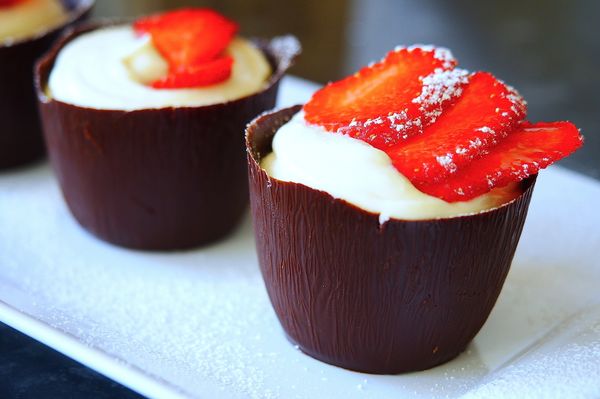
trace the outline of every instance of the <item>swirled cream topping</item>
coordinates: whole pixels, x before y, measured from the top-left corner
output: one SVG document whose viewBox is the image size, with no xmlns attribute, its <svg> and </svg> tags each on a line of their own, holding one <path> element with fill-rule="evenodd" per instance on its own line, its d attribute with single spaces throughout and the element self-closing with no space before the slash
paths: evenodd
<svg viewBox="0 0 600 399">
<path fill-rule="evenodd" d="M 381 224 L 390 219 L 412 220 L 445 218 L 476 213 L 497 207 L 511 201 L 521 193 L 517 184 L 495 189 L 484 195 L 475 198 L 469 201 L 449 203 L 420 191 L 393 166 L 389 156 L 385 153 L 360 140 L 341 134 L 328 132 L 319 126 L 309 124 L 305 121 L 303 112 L 299 112 L 275 134 L 272 145 L 273 151 L 261 161 L 261 166 L 270 177 L 283 181 L 299 183 L 317 190 L 322 191 L 372 213 L 379 214 Z"/>
<path fill-rule="evenodd" d="M 0 44 L 4 44 L 25 39 L 57 27 L 65 23 L 68 19 L 68 13 L 60 0 L 25 0 L 10 6 L 0 7 Z"/>
<path fill-rule="evenodd" d="M 265 87 L 272 71 L 269 63 L 263 53 L 249 41 L 239 37 L 234 39 L 225 51 L 235 59 L 231 77 L 222 83 L 204 87 L 184 89 L 154 89 L 147 84 L 167 75 L 168 65 L 155 48 L 148 36 L 137 36 L 130 25 L 123 25 L 96 30 L 79 36 L 68 43 L 60 52 L 50 75 L 48 85 L 48 95 L 56 100 L 80 106 L 99 109 L 136 110 L 153 108 L 202 106 L 230 101 L 256 93 Z"/>
</svg>

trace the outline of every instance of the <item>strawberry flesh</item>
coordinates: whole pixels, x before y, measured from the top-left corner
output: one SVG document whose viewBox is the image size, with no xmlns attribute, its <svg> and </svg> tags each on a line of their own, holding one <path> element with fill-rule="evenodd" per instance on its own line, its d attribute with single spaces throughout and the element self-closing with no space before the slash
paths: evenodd
<svg viewBox="0 0 600 399">
<path fill-rule="evenodd" d="M 473 161 L 440 183 L 434 183 L 416 182 L 417 188 L 426 193 L 449 202 L 466 201 L 488 192 L 495 187 L 502 187 L 512 182 L 518 182 L 572 153 L 582 146 L 583 139 L 575 125 L 569 122 L 542 122 L 533 124 L 528 122 L 523 122 L 517 130 L 510 134 L 495 146 L 486 151 L 485 155 Z"/>
<path fill-rule="evenodd" d="M 415 184 L 440 181 L 458 170 L 508 135 L 526 115 L 525 101 L 511 88 L 499 81 L 487 72 L 477 72 L 470 77 L 469 84 L 464 87 L 462 96 L 420 135 L 386 150 L 396 168 Z"/>
<path fill-rule="evenodd" d="M 152 87 L 156 89 L 175 89 L 204 86 L 207 86 L 221 82 L 229 78 L 233 61 L 232 57 L 227 56 L 216 59 L 216 60 L 200 64 L 195 67 L 190 67 L 170 73 L 167 77 L 152 83 Z"/>
<path fill-rule="evenodd" d="M 355 74 L 340 81 L 329 84 L 314 94 L 311 100 L 304 106 L 305 118 L 309 123 L 319 125 L 329 131 L 341 133 L 360 139 L 380 149 L 385 149 L 422 132 L 424 127 L 432 123 L 453 100 L 460 95 L 462 86 L 467 82 L 467 72 L 454 68 L 456 62 L 447 50 L 423 47 L 398 48 L 391 52 L 380 62 L 364 68 Z"/>
<path fill-rule="evenodd" d="M 166 13 L 142 18 L 134 23 L 134 30 L 139 34 L 149 34 L 155 47 L 169 64 L 169 75 L 151 85 L 155 88 L 168 89 L 205 86 L 222 82 L 230 77 L 233 63 L 230 57 L 222 55 L 234 37 L 238 29 L 238 25 L 212 10 L 199 8 L 186 8 Z"/>
</svg>

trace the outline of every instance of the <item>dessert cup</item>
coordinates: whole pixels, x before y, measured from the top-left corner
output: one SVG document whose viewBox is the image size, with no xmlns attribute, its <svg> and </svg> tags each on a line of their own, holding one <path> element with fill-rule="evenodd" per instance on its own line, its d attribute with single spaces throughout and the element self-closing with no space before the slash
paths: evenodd
<svg viewBox="0 0 600 399">
<path fill-rule="evenodd" d="M 37 64 L 36 82 L 45 138 L 51 162 L 70 210 L 82 226 L 103 240 L 125 247 L 149 250 L 174 250 L 194 247 L 214 241 L 226 235 L 235 227 L 248 205 L 248 191 L 243 137 L 246 124 L 255 116 L 275 105 L 279 82 L 299 52 L 299 46 L 294 37 L 287 37 L 255 41 L 271 63 L 273 72 L 265 88 L 257 93 L 232 101 L 207 106 L 158 108 L 131 111 L 94 109 L 65 103 L 52 98 L 46 92 L 47 82 L 59 50 L 78 35 L 112 24 L 104 23 L 77 29 L 66 36 Z"/>
<path fill-rule="evenodd" d="M 491 312 L 505 280 L 522 231 L 535 181 L 536 175 L 521 182 L 522 194 L 514 200 L 500 207 L 471 215 L 439 219 L 409 221 L 392 219 L 381 225 L 377 215 L 304 185 L 271 178 L 260 166 L 261 159 L 271 152 L 271 143 L 275 132 L 301 108 L 297 106 L 257 117 L 247 128 L 246 141 L 248 157 L 251 204 L 260 267 L 271 302 L 286 334 L 305 353 L 324 362 L 356 371 L 379 374 L 394 374 L 427 369 L 448 361 L 460 354 L 479 331 Z"/>
<path fill-rule="evenodd" d="M 41 158 L 44 154 L 44 146 L 38 113 L 36 96 L 33 84 L 33 69 L 36 60 L 48 50 L 64 29 L 86 19 L 89 15 L 94 4 L 94 0 L 65 0 L 64 3 L 70 14 L 65 24 L 22 40 L 0 45 L 0 118 L 2 125 L 0 132 L 0 169 L 15 167 Z"/>
</svg>

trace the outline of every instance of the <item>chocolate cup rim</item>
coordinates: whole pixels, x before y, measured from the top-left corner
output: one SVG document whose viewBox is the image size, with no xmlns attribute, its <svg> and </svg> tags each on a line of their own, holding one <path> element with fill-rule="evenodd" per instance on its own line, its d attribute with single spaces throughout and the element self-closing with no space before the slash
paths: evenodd
<svg viewBox="0 0 600 399">
<path fill-rule="evenodd" d="M 379 221 L 379 214 L 362 208 L 343 199 L 334 197 L 329 193 L 325 191 L 316 189 L 301 183 L 285 181 L 270 176 L 264 168 L 260 165 L 260 161 L 263 155 L 260 150 L 256 149 L 253 141 L 255 131 L 259 130 L 260 126 L 272 118 L 277 118 L 282 116 L 281 123 L 274 130 L 271 137 L 268 140 L 272 141 L 276 131 L 302 109 L 302 105 L 298 104 L 293 106 L 267 111 L 259 115 L 249 123 L 246 129 L 245 138 L 247 152 L 249 160 L 263 173 L 271 180 L 274 180 L 280 183 L 293 186 L 301 186 L 311 190 L 319 192 L 323 194 L 332 201 L 341 203 L 360 213 L 365 214 Z M 533 189 L 538 174 L 534 174 L 519 182 L 521 193 L 513 199 L 498 206 L 476 212 L 447 217 L 415 219 L 404 219 L 392 217 L 379 225 L 383 225 L 389 223 L 429 223 L 435 221 L 478 217 L 489 213 L 496 212 L 504 208 L 517 201 L 527 193 Z"/>
<path fill-rule="evenodd" d="M 94 108 L 61 101 L 47 95 L 45 90 L 50 75 L 60 51 L 71 41 L 81 35 L 99 29 L 131 23 L 135 19 L 113 18 L 104 18 L 79 25 L 66 30 L 53 45 L 50 50 L 37 61 L 34 70 L 34 85 L 39 102 L 46 104 L 55 103 L 88 111 L 124 113 L 130 114 L 154 111 L 165 111 L 207 109 L 247 100 L 251 97 L 260 95 L 268 90 L 274 85 L 279 82 L 288 70 L 294 65 L 295 61 L 302 51 L 302 47 L 299 41 L 295 36 L 290 34 L 274 37 L 270 39 L 253 37 L 249 38 L 261 51 L 267 58 L 273 70 L 267 82 L 260 90 L 236 99 L 211 104 L 195 106 L 172 106 L 153 108 L 146 108 L 130 110 Z M 277 59 L 277 51 L 275 47 L 278 40 L 284 39 L 294 41 L 294 48 Z"/>
<path fill-rule="evenodd" d="M 0 43 L 0 51 L 6 48 L 10 48 L 31 43 L 45 38 L 62 30 L 75 22 L 95 6 L 96 0 L 78 0 L 78 5 L 72 10 L 68 10 L 69 18 L 59 25 L 51 28 L 42 30 L 34 35 L 5 43 Z"/>
</svg>

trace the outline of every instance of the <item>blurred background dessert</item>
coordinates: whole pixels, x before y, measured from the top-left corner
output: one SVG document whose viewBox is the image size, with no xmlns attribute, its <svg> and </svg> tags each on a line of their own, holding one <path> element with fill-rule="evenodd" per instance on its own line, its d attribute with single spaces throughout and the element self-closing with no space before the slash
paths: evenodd
<svg viewBox="0 0 600 399">
<path fill-rule="evenodd" d="M 298 40 L 289 36 L 253 43 L 237 36 L 238 23 L 208 9 L 189 8 L 138 19 L 132 24 L 101 23 L 73 31 L 56 44 L 50 52 L 38 62 L 35 72 L 42 124 L 50 161 L 70 210 L 81 226 L 105 241 L 129 248 L 152 250 L 175 250 L 191 248 L 217 240 L 233 230 L 244 214 L 248 205 L 248 189 L 244 142 L 244 128 L 256 115 L 275 107 L 279 82 L 300 50 Z"/>
<path fill-rule="evenodd" d="M 0 7 L 0 43 L 22 40 L 38 34 L 56 27 L 64 23 L 68 18 L 68 11 L 62 2 L 58 0 L 41 0 L 13 1 L 7 6 Z"/>
<path fill-rule="evenodd" d="M 45 155 L 33 84 L 33 69 L 35 61 L 47 51 L 63 30 L 87 18 L 95 0 L 0 0 L 0 125 L 0 172 L 6 169 L 17 167 L 40 159 Z"/>
</svg>

